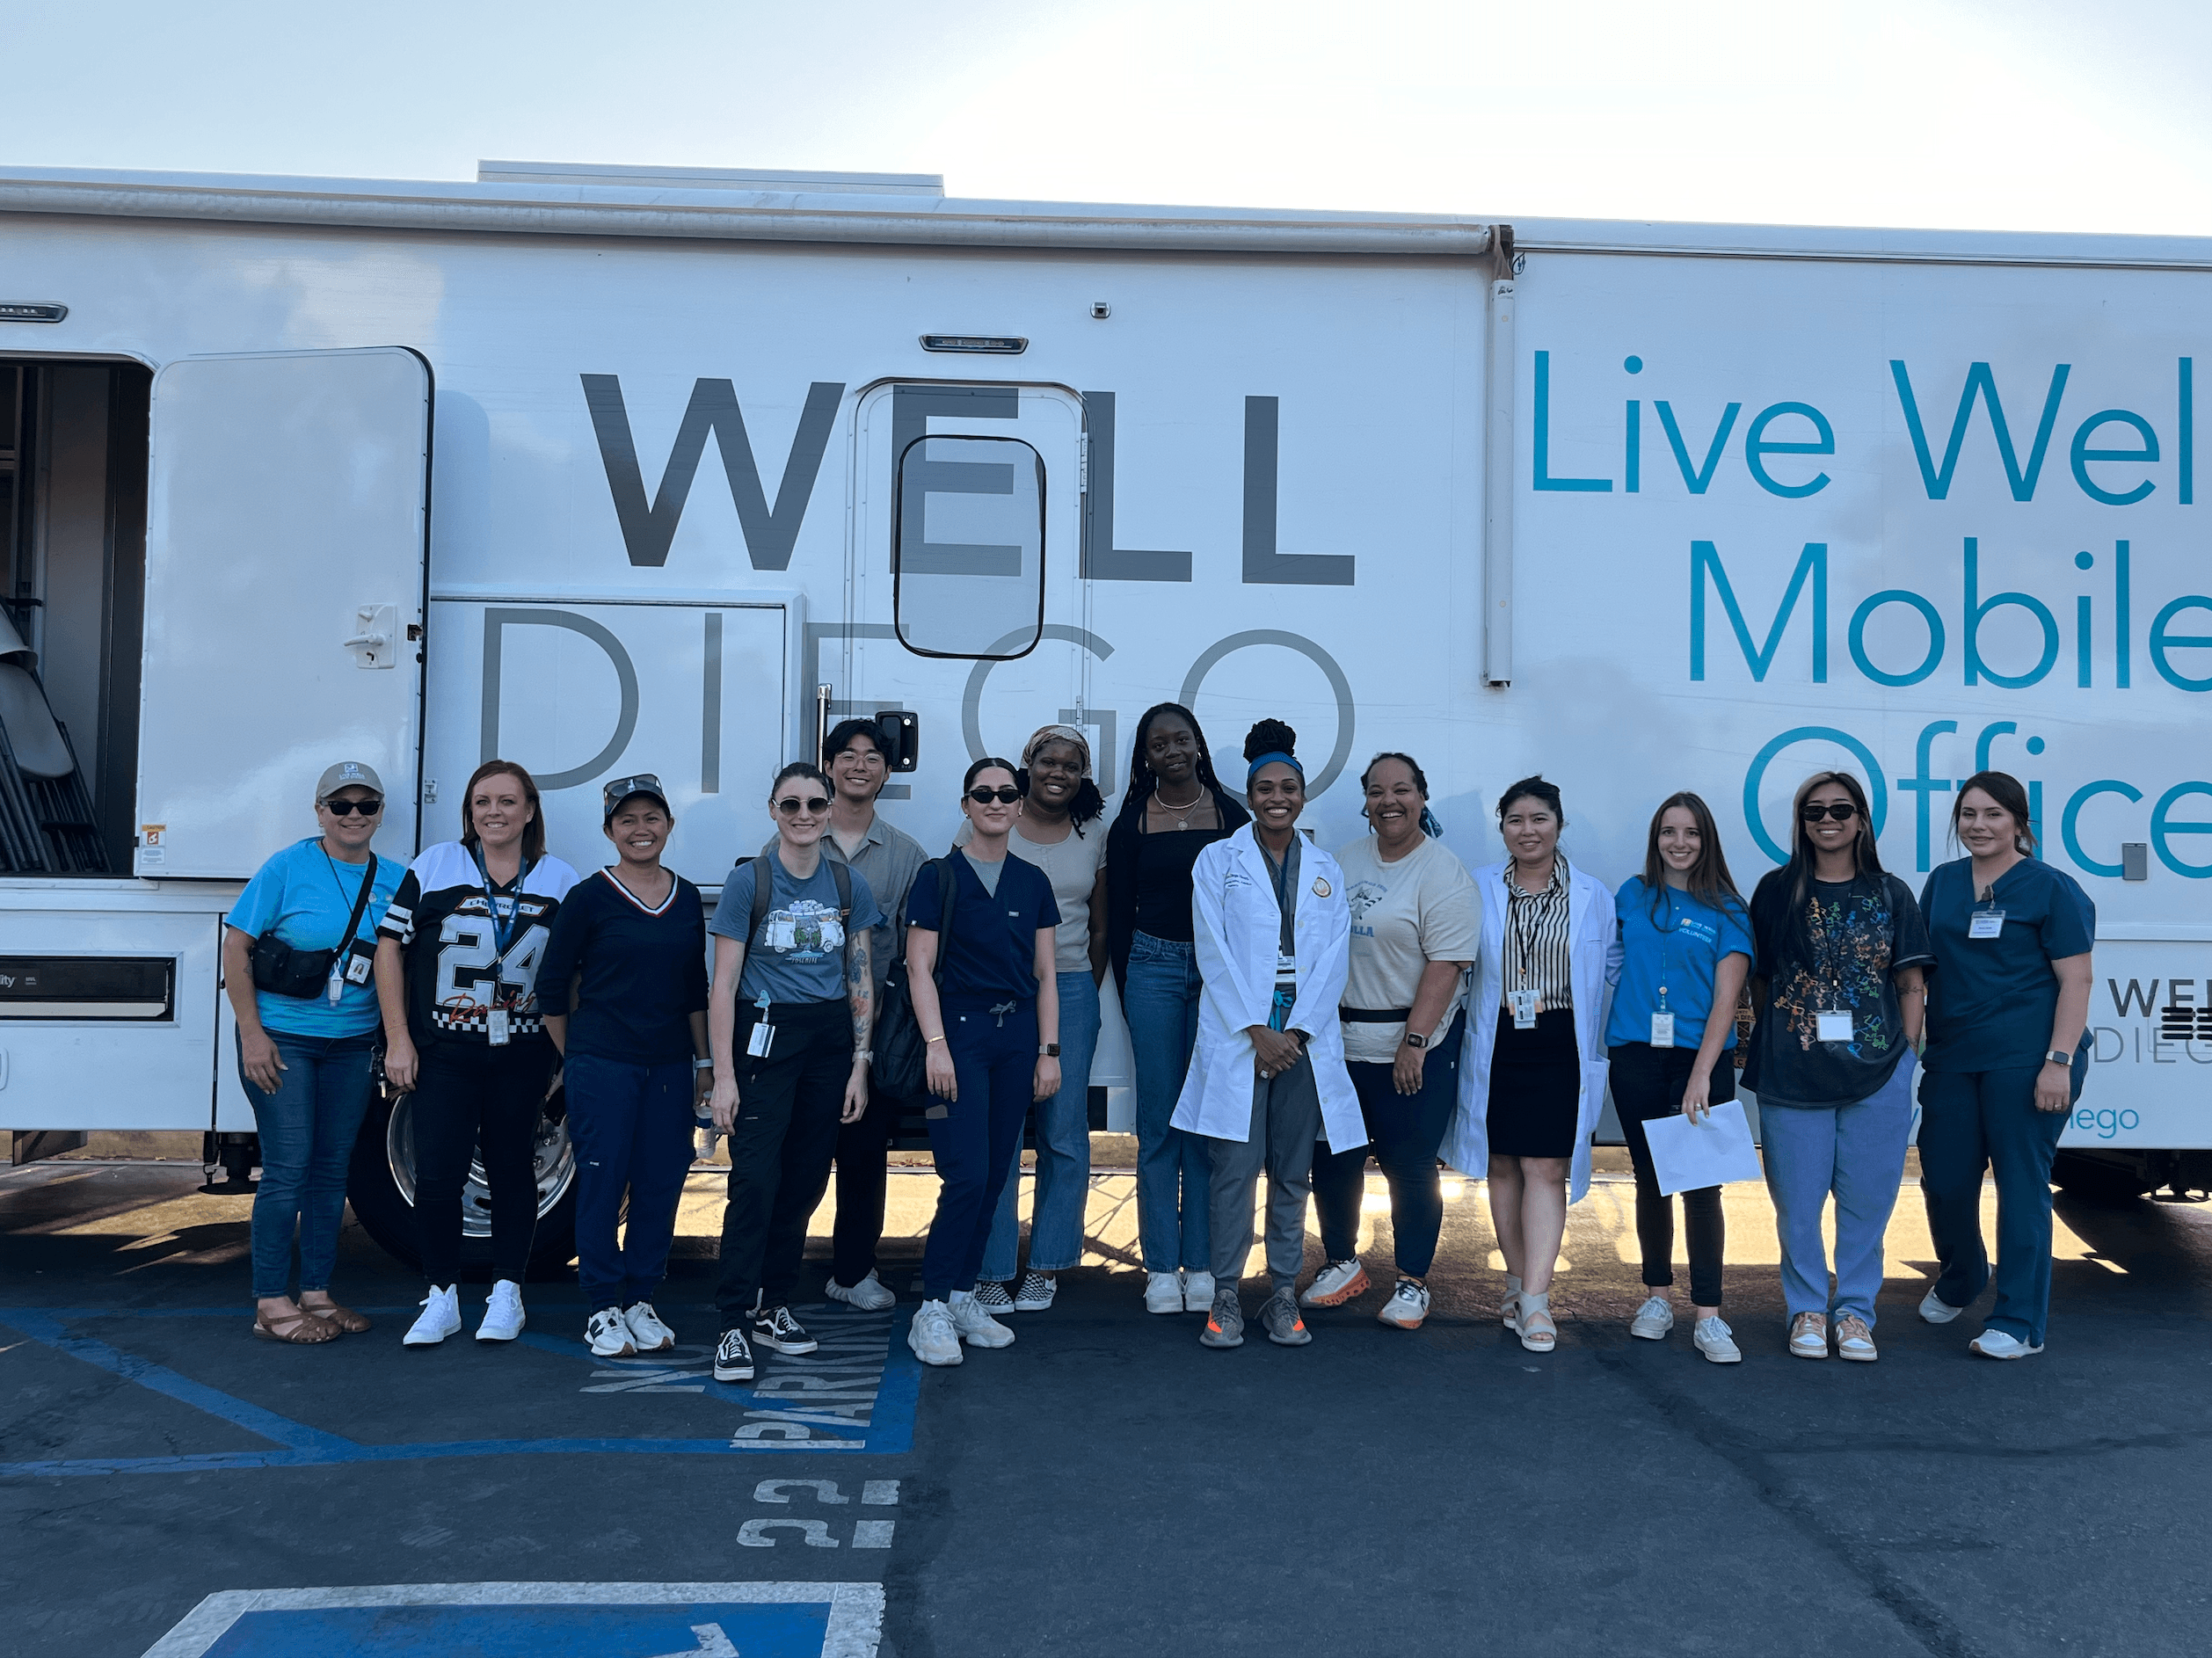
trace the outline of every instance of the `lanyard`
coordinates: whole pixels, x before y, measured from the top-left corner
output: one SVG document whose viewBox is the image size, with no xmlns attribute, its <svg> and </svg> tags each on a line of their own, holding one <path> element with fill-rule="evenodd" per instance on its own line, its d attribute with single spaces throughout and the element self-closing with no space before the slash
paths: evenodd
<svg viewBox="0 0 2212 1658">
<path fill-rule="evenodd" d="M 322 851 L 342 902 L 351 912 L 354 907 L 360 893 L 358 885 L 354 895 L 348 895 L 344 891 L 342 881 L 336 874 L 335 861 L 331 858 L 326 847 L 318 842 L 318 849 Z M 338 948 L 341 952 L 352 942 L 358 927 L 357 923 L 347 937 L 340 942 Z M 373 871 L 374 864 L 364 864 L 361 879 L 367 882 Z"/>
<path fill-rule="evenodd" d="M 1543 927 L 1555 888 L 1549 884 L 1542 894 L 1530 894 L 1518 886 L 1509 875 L 1510 900 L 1509 910 L 1512 916 L 1519 956 L 1520 978 L 1524 987 L 1528 984 L 1532 966 L 1533 950 Z M 1524 910 L 1532 919 L 1531 925 L 1524 928 L 1522 920 Z M 1553 881 L 1557 882 L 1556 865 Z"/>
<path fill-rule="evenodd" d="M 472 845 L 470 850 L 484 888 L 498 956 L 503 961 L 509 947 L 515 922 L 519 918 L 519 904 L 521 884 L 532 866 L 525 863 L 520 867 L 514 883 L 506 924 L 502 926 L 499 904 L 479 847 Z"/>
</svg>

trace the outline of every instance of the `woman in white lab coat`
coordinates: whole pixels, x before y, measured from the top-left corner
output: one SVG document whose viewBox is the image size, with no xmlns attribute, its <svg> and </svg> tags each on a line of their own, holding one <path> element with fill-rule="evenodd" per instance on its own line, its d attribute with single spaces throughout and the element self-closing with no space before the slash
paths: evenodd
<svg viewBox="0 0 2212 1658">
<path fill-rule="evenodd" d="M 1475 872 L 1484 909 L 1481 943 L 1469 1007 L 1457 1111 L 1441 1153 L 1448 1163 L 1472 1175 L 1487 1174 L 1492 1216 L 1508 1274 L 1503 1320 L 1530 1351 L 1550 1352 L 1557 1341 L 1548 1294 L 1569 1204 L 1585 1195 L 1590 1174 L 1590 1139 L 1604 1104 L 1607 1069 L 1604 1033 L 1608 984 L 1617 977 L 1619 951 L 1612 893 L 1601 882 L 1570 865 L 1556 848 L 1564 818 L 1558 789 L 1538 775 L 1511 784 L 1496 810 L 1509 858 Z"/>
<path fill-rule="evenodd" d="M 1246 738 L 1247 793 L 1255 821 L 1200 851 L 1194 870 L 1194 947 L 1204 984 L 1194 1057 L 1172 1120 L 1175 1128 L 1205 1138 L 1211 1158 L 1210 1225 L 1215 1295 L 1200 1342 L 1217 1349 L 1241 1345 L 1243 1320 L 1238 1286 L 1251 1245 L 1255 1193 L 1263 1167 L 1269 1185 L 1266 1252 L 1272 1293 L 1259 1314 L 1270 1342 L 1291 1347 L 1311 1342 L 1296 1303 L 1314 1145 L 1324 1131 L 1332 1152 L 1364 1143 L 1366 1131 L 1343 1056 L 1337 1010 L 1348 974 L 1350 919 L 1341 869 L 1330 854 L 1298 834 L 1294 825 L 1305 803 L 1303 767 L 1294 755 L 1295 731 L 1280 721 L 1262 720 Z"/>
</svg>

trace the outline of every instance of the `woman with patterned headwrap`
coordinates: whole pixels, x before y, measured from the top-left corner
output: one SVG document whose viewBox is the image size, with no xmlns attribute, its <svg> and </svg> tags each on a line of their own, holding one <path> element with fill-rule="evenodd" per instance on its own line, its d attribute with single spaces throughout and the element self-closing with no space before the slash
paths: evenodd
<svg viewBox="0 0 2212 1658">
<path fill-rule="evenodd" d="M 992 1314 L 1048 1310 L 1056 1291 L 1056 1273 L 1080 1264 L 1089 1172 L 1088 1082 L 1100 1024 L 1098 987 L 1106 966 L 1106 886 L 1103 799 L 1094 778 L 1088 740 L 1076 726 L 1055 724 L 1039 728 L 1023 746 L 1016 782 L 1023 795 L 1008 843 L 1010 854 L 1044 871 L 1051 886 L 1060 916 L 1055 940 L 1062 1081 L 1057 1094 L 1035 1105 L 1037 1160 L 1028 1270 L 1010 1292 L 1017 1265 L 1019 1145 L 999 1202 L 974 1295 Z M 955 844 L 964 844 L 971 831 L 964 823 Z"/>
</svg>

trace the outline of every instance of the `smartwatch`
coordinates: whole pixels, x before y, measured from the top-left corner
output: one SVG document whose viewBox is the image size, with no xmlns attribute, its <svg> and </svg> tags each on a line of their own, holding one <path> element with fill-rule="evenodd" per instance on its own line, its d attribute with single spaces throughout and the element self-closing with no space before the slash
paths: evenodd
<svg viewBox="0 0 2212 1658">
<path fill-rule="evenodd" d="M 2054 1049 L 2047 1052 L 2046 1058 L 2048 1063 L 2058 1065 L 2070 1070 L 2075 1059 L 2075 1055 L 2065 1051 Z"/>
<path fill-rule="evenodd" d="M 1061 1051 L 1060 1044 L 1055 1042 L 1041 1044 L 1038 1051 L 1039 1057 L 1048 1057 L 1059 1058 Z"/>
<path fill-rule="evenodd" d="M 1406 1045 L 1419 1050 L 1429 1047 L 1429 1038 L 1424 1034 L 1408 1029 L 1405 1034 L 1403 1040 Z"/>
</svg>

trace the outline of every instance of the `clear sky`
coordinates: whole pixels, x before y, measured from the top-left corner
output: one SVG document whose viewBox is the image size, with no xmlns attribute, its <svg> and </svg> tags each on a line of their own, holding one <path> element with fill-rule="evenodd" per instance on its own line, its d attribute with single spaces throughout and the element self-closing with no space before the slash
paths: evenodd
<svg viewBox="0 0 2212 1658">
<path fill-rule="evenodd" d="M 2212 234 L 2212 4 L 2167 0 L 1859 0 L 1853 4 L 1626 0 L 1401 0 L 1362 5 L 1271 0 L 810 0 L 806 3 L 389 0 L 344 8 L 224 1 L 76 0 L 14 10 L 4 31 L 9 86 L 0 100 L 0 163 L 422 178 L 471 178 L 478 158 L 940 172 L 957 196 L 1424 210 L 1488 217 L 1580 216 Z"/>
</svg>

